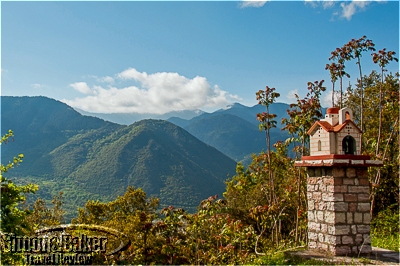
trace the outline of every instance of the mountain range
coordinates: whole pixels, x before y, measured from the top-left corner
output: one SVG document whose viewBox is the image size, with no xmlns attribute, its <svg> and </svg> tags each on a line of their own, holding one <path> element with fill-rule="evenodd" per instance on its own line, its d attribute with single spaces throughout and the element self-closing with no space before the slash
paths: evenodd
<svg viewBox="0 0 400 266">
<path fill-rule="evenodd" d="M 265 132 L 260 132 L 259 127 L 259 123 L 256 119 L 256 114 L 265 111 L 265 107 L 260 105 L 250 107 L 235 103 L 222 109 L 209 113 L 199 110 L 189 111 L 171 112 L 163 115 L 137 114 L 109 114 L 89 113 L 78 110 L 82 114 L 92 115 L 101 118 L 117 123 L 127 124 L 130 121 L 134 121 L 146 118 L 164 119 L 181 127 L 200 140 L 216 148 L 223 153 L 238 162 L 241 161 L 246 164 L 251 161 L 251 154 L 256 153 L 267 149 Z M 280 120 L 284 117 L 288 117 L 286 110 L 289 109 L 289 105 L 284 103 L 273 103 L 269 108 L 271 113 L 277 114 L 278 128 L 271 129 L 271 145 L 279 140 L 283 141 L 288 138 L 287 133 L 279 129 Z"/>
<path fill-rule="evenodd" d="M 200 115 L 205 112 L 198 110 L 191 110 L 173 111 L 160 115 L 150 114 L 146 113 L 142 114 L 136 113 L 93 113 L 89 112 L 76 108 L 76 110 L 83 115 L 96 117 L 119 124 L 125 125 L 129 125 L 135 122 L 146 119 L 157 119 L 166 120 L 172 117 L 178 117 L 184 119 L 190 119 L 196 116 Z"/>
<path fill-rule="evenodd" d="M 120 125 L 97 118 L 82 115 L 64 103 L 44 97 L 2 97 L 1 98 L 1 130 L 2 135 L 12 128 L 15 136 L 12 142 L 2 145 L 1 156 L 2 163 L 6 163 L 19 153 L 23 153 L 25 156 L 22 164 L 5 175 L 20 182 L 32 182 L 40 185 L 38 196 L 49 199 L 60 191 L 64 192 L 66 206 L 70 219 L 76 213 L 76 206 L 83 206 L 88 199 L 99 200 L 111 200 L 124 193 L 128 185 L 143 188 L 149 196 L 160 197 L 161 207 L 172 205 L 193 211 L 202 200 L 216 194 L 221 195 L 225 188 L 224 180 L 235 174 L 236 162 L 213 147 L 204 143 L 180 127 L 165 120 L 144 120 L 128 125 Z"/>
<path fill-rule="evenodd" d="M 221 195 L 225 188 L 224 181 L 235 174 L 236 161 L 251 162 L 251 154 L 266 150 L 265 134 L 258 129 L 257 113 L 265 111 L 265 107 L 259 106 L 247 107 L 237 103 L 212 113 L 194 111 L 169 113 L 162 116 L 168 120 L 152 119 L 144 119 L 128 125 L 123 125 L 91 116 L 83 115 L 66 104 L 56 100 L 44 97 L 17 97 L 1 96 L 1 131 L 2 135 L 12 128 L 15 136 L 12 142 L 2 146 L 1 153 L 2 163 L 6 163 L 19 153 L 24 153 L 24 162 L 7 174 L 19 182 L 32 182 L 40 185 L 38 196 L 49 199 L 63 190 L 65 198 L 65 204 L 69 217 L 73 217 L 77 206 L 83 206 L 88 199 L 105 201 L 113 199 L 117 196 L 123 194 L 127 186 L 142 187 L 148 195 L 160 198 L 161 207 L 172 205 L 194 211 L 201 200 L 216 194 Z M 275 103 L 270 106 L 270 110 L 278 115 L 277 122 L 286 115 L 287 104 Z M 271 134 L 273 143 L 278 140 L 285 140 L 288 136 L 276 127 Z"/>
<path fill-rule="evenodd" d="M 204 113 L 189 120 L 176 117 L 168 118 L 169 121 L 183 128 L 202 141 L 216 148 L 237 162 L 241 161 L 246 164 L 251 161 L 251 154 L 255 154 L 267 149 L 266 138 L 265 132 L 259 131 L 259 123 L 256 118 L 256 114 L 265 111 L 265 107 L 260 105 L 249 107 L 236 103 L 223 109 L 218 110 L 213 113 Z M 271 113 L 277 114 L 278 126 L 280 121 L 283 117 L 287 117 L 287 110 L 289 105 L 282 103 L 274 103 L 269 108 Z M 288 138 L 287 133 L 280 130 L 279 127 L 271 129 L 271 145 L 279 140 L 283 141 Z"/>
</svg>

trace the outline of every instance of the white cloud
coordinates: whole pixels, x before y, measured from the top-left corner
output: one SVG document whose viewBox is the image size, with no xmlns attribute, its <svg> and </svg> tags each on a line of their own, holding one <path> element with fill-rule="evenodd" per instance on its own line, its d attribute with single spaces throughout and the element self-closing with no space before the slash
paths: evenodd
<svg viewBox="0 0 400 266">
<path fill-rule="evenodd" d="M 321 100 L 321 105 L 324 107 L 332 107 L 332 92 L 331 90 L 327 90 L 323 95 Z"/>
<path fill-rule="evenodd" d="M 322 7 L 324 9 L 328 9 L 334 7 L 335 5 L 338 1 L 326 0 L 304 0 L 305 4 L 309 4 L 311 7 L 315 8 Z"/>
<path fill-rule="evenodd" d="M 42 87 L 42 85 L 37 83 L 33 84 L 30 85 L 35 89 L 38 89 Z"/>
<path fill-rule="evenodd" d="M 94 79 L 98 82 L 105 83 L 113 84 L 115 82 L 114 78 L 113 78 L 109 76 L 100 77 L 93 75 L 90 75 L 82 77 L 85 78 L 89 78 Z"/>
<path fill-rule="evenodd" d="M 309 5 L 314 8 L 318 7 L 319 3 L 318 5 L 319 1 L 317 0 L 318 1 L 314 0 L 304 0 L 305 5 L 306 4 L 310 4 Z"/>
<path fill-rule="evenodd" d="M 293 89 L 295 90 L 291 90 L 287 93 L 286 97 L 288 101 L 289 99 L 289 103 L 290 102 L 296 99 L 295 94 L 299 95 L 298 94 L 298 89 Z"/>
<path fill-rule="evenodd" d="M 335 1 L 323 1 L 322 4 L 323 8 L 326 9 L 332 8 L 335 4 Z"/>
<path fill-rule="evenodd" d="M 104 76 L 106 77 L 102 77 L 98 78 L 99 81 L 103 83 L 110 83 L 110 84 L 114 83 L 114 78 L 113 78 L 109 76 Z"/>
<path fill-rule="evenodd" d="M 366 1 L 353 1 L 351 2 L 344 2 L 340 4 L 340 5 L 342 9 L 341 17 L 348 19 L 346 20 L 351 20 L 352 16 L 356 13 L 366 9 L 364 8 L 372 2 Z"/>
<path fill-rule="evenodd" d="M 324 107 L 333 107 L 332 104 L 332 88 L 327 87 L 327 90 L 322 94 L 321 101 L 321 105 Z M 334 99 L 335 106 L 336 104 L 337 106 L 340 100 L 340 95 L 339 91 L 335 90 Z"/>
<path fill-rule="evenodd" d="M 137 71 L 135 68 L 130 68 L 126 70 L 125 70 L 117 75 L 118 78 L 127 80 L 131 79 L 138 80 L 143 80 L 147 78 L 147 73 L 145 72 L 142 73 Z"/>
<path fill-rule="evenodd" d="M 254 7 L 257 8 L 264 6 L 267 1 L 248 0 L 245 0 L 240 3 L 240 8 Z"/>
<path fill-rule="evenodd" d="M 355 14 L 365 10 L 365 7 L 371 3 L 371 1 L 358 0 L 348 1 L 341 2 L 339 8 L 334 8 L 336 7 L 335 5 L 337 1 L 317 0 L 305 0 L 305 4 L 309 4 L 311 7 L 316 8 L 321 7 L 324 9 L 335 9 L 333 13 L 334 14 L 331 15 L 336 16 L 340 15 L 341 18 L 344 18 L 348 20 L 351 20 L 352 16 Z M 375 1 L 379 1 L 380 2 L 379 0 L 375 0 Z"/>
<path fill-rule="evenodd" d="M 93 93 L 91 89 L 89 87 L 86 82 L 78 82 L 68 85 L 73 88 L 77 91 L 83 94 L 91 94 Z"/>
<path fill-rule="evenodd" d="M 241 100 L 238 96 L 229 94 L 229 93 L 220 89 L 217 85 L 212 86 L 207 82 L 206 78 L 197 76 L 191 79 L 185 77 L 177 73 L 165 72 L 150 74 L 144 72 L 140 72 L 133 68 L 130 68 L 116 75 L 116 78 L 127 81 L 133 80 L 140 84 L 140 87 L 134 86 L 119 88 L 112 86 L 105 87 L 101 86 L 94 86 L 91 90 L 85 82 L 80 82 L 69 85 L 79 91 L 85 94 L 91 93 L 92 95 L 72 100 L 62 100 L 67 104 L 85 111 L 101 113 L 144 113 L 161 114 L 172 111 L 200 109 L 206 107 L 222 107 L 234 100 Z"/>
</svg>

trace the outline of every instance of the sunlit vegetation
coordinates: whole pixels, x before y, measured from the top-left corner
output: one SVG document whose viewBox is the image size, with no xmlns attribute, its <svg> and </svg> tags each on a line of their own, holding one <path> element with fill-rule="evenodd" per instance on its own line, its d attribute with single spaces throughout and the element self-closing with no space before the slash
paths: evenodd
<svg viewBox="0 0 400 266">
<path fill-rule="evenodd" d="M 152 133 L 156 140 L 162 138 L 156 130 L 171 127 L 160 122 L 153 122 L 151 128 L 144 122 L 132 127 L 117 130 L 112 134 L 91 142 L 90 136 L 94 131 L 85 132 L 72 138 L 64 149 L 73 153 L 76 158 L 69 158 L 68 153 L 62 155 L 63 160 L 52 165 L 61 169 L 77 164 L 77 172 L 82 171 L 86 177 L 78 179 L 72 173 L 68 182 L 68 199 L 59 193 L 50 204 L 40 198 L 34 203 L 25 207 L 21 206 L 26 194 L 36 191 L 35 185 L 16 185 L 1 176 L 2 203 L 1 208 L 1 230 L 30 234 L 34 229 L 65 222 L 65 212 L 62 206 L 75 204 L 83 200 L 79 182 L 92 184 L 91 196 L 101 192 L 96 178 L 102 176 L 103 187 L 115 182 L 125 182 L 124 190 L 119 196 L 101 200 L 90 200 L 78 209 L 72 223 L 94 224 L 116 229 L 129 237 L 131 244 L 128 249 L 112 256 L 98 255 L 95 264 L 281 264 L 325 264 L 325 262 L 304 260 L 285 256 L 284 251 L 307 246 L 307 206 L 305 169 L 294 168 L 294 161 L 304 155 L 309 155 L 307 130 L 314 122 L 322 117 L 321 94 L 325 89 L 323 80 L 307 83 L 308 92 L 303 99 L 296 94 L 296 102 L 291 105 L 287 116 L 280 125 L 287 133 L 288 139 L 272 143 L 271 130 L 280 126 L 270 108 L 279 96 L 275 89 L 269 87 L 256 93 L 256 100 L 267 110 L 257 116 L 261 130 L 265 132 L 266 145 L 259 154 L 253 154 L 251 163 L 247 166 L 237 163 L 236 174 L 225 182 L 225 192 L 221 195 L 212 195 L 200 202 L 196 210 L 161 206 L 159 199 L 145 193 L 143 189 L 125 181 L 133 179 L 110 180 L 109 176 L 114 171 L 128 171 L 132 174 L 155 170 L 145 167 L 147 161 L 155 157 L 151 149 L 158 149 L 158 155 L 178 158 L 178 153 L 168 153 L 174 145 L 197 145 L 188 134 L 172 128 L 168 133 L 180 135 L 181 143 L 166 143 L 166 149 L 157 141 L 141 142 L 140 138 Z M 334 64 L 326 67 L 331 71 L 333 86 L 333 105 L 338 106 L 347 106 L 354 110 L 355 122 L 364 127 L 363 142 L 363 153 L 382 161 L 385 165 L 380 169 L 370 169 L 369 176 L 372 186 L 372 245 L 399 251 L 399 207 L 398 203 L 399 165 L 399 74 L 385 73 L 385 66 L 391 61 L 395 61 L 394 52 L 390 52 L 391 60 L 385 50 L 374 57 L 381 73 L 375 72 L 360 77 L 356 85 L 343 90 L 341 81 L 349 75 L 344 73 L 344 64 L 354 59 L 360 67 L 360 53 L 371 50 L 371 44 L 364 38 L 354 40 L 332 52 L 332 58 L 340 65 L 339 72 Z M 191 194 L 190 186 L 198 186 L 203 191 L 207 191 L 207 183 L 189 183 L 176 173 L 189 172 L 191 168 L 172 161 L 171 172 L 160 177 L 166 185 L 160 192 L 169 202 L 193 202 L 200 196 Z M 115 159 L 115 150 L 123 151 L 117 155 L 140 161 L 136 169 L 129 169 L 132 161 L 123 166 L 114 165 L 100 165 L 101 160 L 82 161 L 93 155 L 107 157 L 111 163 Z M 21 162 L 24 156 L 20 155 L 1 169 L 2 175 Z M 2 254 L 2 263 L 19 264 L 21 257 L 9 256 Z M 40 186 L 53 189 L 57 187 L 53 180 L 39 180 Z M 87 149 L 74 148 L 75 141 L 87 139 Z M 339 94 L 335 90 L 334 83 L 339 79 L 341 84 Z M 140 153 L 131 154 L 130 150 L 138 145 Z M 2 143 L 13 136 L 11 132 L 3 137 Z M 212 159 L 206 163 L 215 164 L 221 163 Z M 207 160 L 207 153 L 197 154 Z M 196 146 L 200 152 L 203 146 Z M 148 186 L 156 184 L 149 181 Z M 205 176 L 208 172 L 200 172 Z M 76 194 L 71 193 L 76 188 Z"/>
<path fill-rule="evenodd" d="M 400 214 L 396 205 L 391 205 L 384 210 L 378 213 L 372 221 L 371 223 L 372 227 L 371 234 L 372 245 L 375 246 L 395 251 L 400 252 L 400 228 L 399 224 L 400 218 Z"/>
</svg>

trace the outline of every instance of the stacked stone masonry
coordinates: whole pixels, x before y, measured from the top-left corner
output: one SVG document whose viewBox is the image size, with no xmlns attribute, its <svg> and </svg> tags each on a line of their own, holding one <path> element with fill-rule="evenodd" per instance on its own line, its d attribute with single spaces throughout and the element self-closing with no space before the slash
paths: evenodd
<svg viewBox="0 0 400 266">
<path fill-rule="evenodd" d="M 316 250 L 327 251 L 333 255 L 355 255 L 361 253 L 371 253 L 370 230 L 370 219 L 369 184 L 366 167 L 308 167 L 307 187 L 308 207 L 308 248 Z"/>
</svg>

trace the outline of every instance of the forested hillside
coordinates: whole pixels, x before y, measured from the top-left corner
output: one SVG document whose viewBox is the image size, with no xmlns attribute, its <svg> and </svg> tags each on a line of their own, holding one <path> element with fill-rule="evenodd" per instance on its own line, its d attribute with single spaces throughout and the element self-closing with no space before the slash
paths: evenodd
<svg viewBox="0 0 400 266">
<path fill-rule="evenodd" d="M 9 129 L 14 129 L 13 143 L 2 147 L 2 161 L 11 160 L 16 153 L 24 152 L 24 163 L 13 170 L 13 174 L 19 182 L 33 182 L 40 185 L 39 196 L 49 199 L 63 190 L 69 215 L 76 211 L 75 206 L 81 205 L 89 199 L 109 200 L 123 194 L 128 185 L 143 188 L 146 193 L 160 198 L 162 206 L 174 205 L 194 211 L 199 201 L 211 195 L 220 194 L 224 191 L 224 181 L 235 173 L 235 162 L 214 148 L 205 144 L 174 124 L 161 120 L 144 120 L 128 126 L 123 126 L 92 117 L 83 116 L 65 104 L 45 97 L 2 97 L 2 129 L 4 133 Z M 14 120 L 12 113 L 20 113 Z"/>
<path fill-rule="evenodd" d="M 265 111 L 265 107 L 260 105 L 249 107 L 236 103 L 226 108 L 218 110 L 212 113 L 204 113 L 189 120 L 173 117 L 167 120 L 183 128 L 202 141 L 216 148 L 236 161 L 240 161 L 248 165 L 251 161 L 251 155 L 266 149 L 266 138 L 265 133 L 259 130 L 259 123 L 256 118 L 257 113 L 261 113 Z M 271 112 L 277 113 L 277 121 L 288 117 L 287 111 L 289 108 L 289 104 L 279 103 L 273 103 L 270 108 Z M 289 136 L 287 132 L 283 131 L 279 128 L 273 128 L 271 131 L 271 137 L 273 142 L 280 141 L 285 141 Z"/>
<path fill-rule="evenodd" d="M 3 136 L 11 128 L 15 135 L 13 141 L 13 145 L 8 145 L 2 146 L 1 157 L 3 161 L 9 160 L 17 153 L 24 153 L 25 157 L 25 163 L 14 170 L 14 175 L 47 175 L 51 178 L 53 174 L 52 165 L 45 159 L 53 150 L 67 142 L 69 139 L 78 134 L 85 134 L 89 132 L 98 130 L 99 134 L 108 134 L 122 127 L 122 126 L 93 117 L 83 116 L 69 106 L 61 102 L 45 97 L 15 97 L 1 96 L 1 129 Z"/>
</svg>

